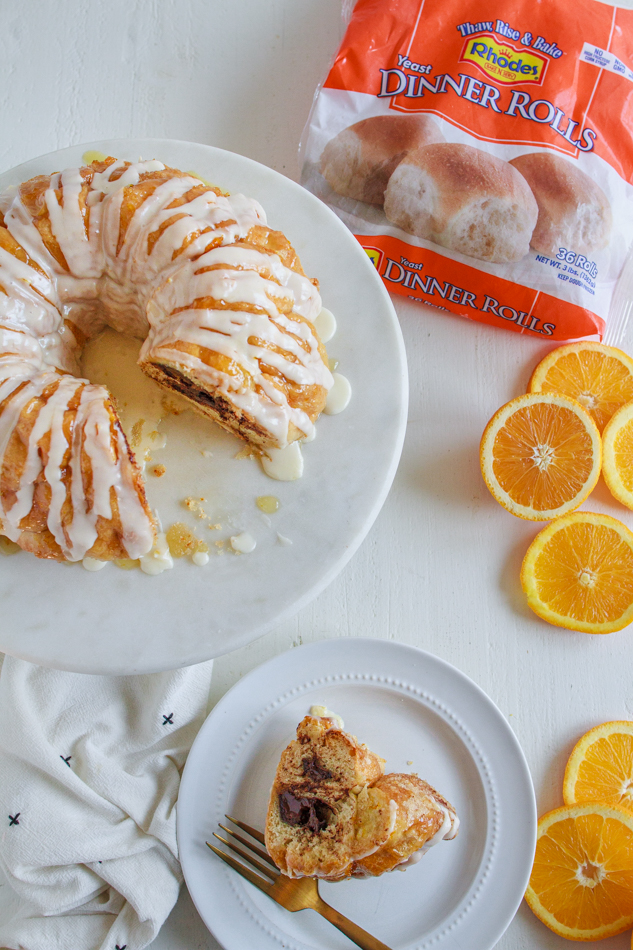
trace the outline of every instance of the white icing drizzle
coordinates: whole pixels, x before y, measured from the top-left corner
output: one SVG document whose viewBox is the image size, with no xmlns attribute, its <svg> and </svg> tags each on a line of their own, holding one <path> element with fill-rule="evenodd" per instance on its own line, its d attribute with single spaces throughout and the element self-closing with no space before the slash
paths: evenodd
<svg viewBox="0 0 633 950">
<path fill-rule="evenodd" d="M 201 379 L 228 396 L 233 404 L 255 420 L 283 447 L 288 444 L 291 422 L 307 437 L 314 431 L 313 423 L 304 411 L 291 405 L 282 389 L 263 371 L 262 366 L 271 367 L 286 379 L 300 386 L 318 385 L 329 391 L 334 380 L 319 350 L 319 339 L 310 322 L 320 310 L 320 296 L 311 282 L 283 265 L 277 256 L 246 247 L 222 246 L 210 250 L 194 261 L 187 262 L 157 290 L 148 304 L 149 334 L 141 350 L 140 360 L 168 359 L 186 367 Z M 178 348 L 182 341 L 219 353 L 238 366 L 248 375 L 225 372 Z M 191 306 L 206 297 L 210 304 L 204 308 Z M 291 319 L 289 311 L 304 319 Z"/>
<path fill-rule="evenodd" d="M 277 532 L 277 540 L 280 545 L 285 547 L 293 545 L 293 541 L 287 537 Z"/>
<path fill-rule="evenodd" d="M 193 563 L 198 566 L 205 566 L 209 561 L 209 554 L 203 551 L 197 551 L 193 554 L 192 559 Z"/>
<path fill-rule="evenodd" d="M 392 798 L 389 803 L 390 815 L 390 819 L 388 833 L 390 836 L 394 830 L 396 824 L 398 808 L 397 804 Z"/>
<path fill-rule="evenodd" d="M 303 458 L 299 442 L 293 442 L 281 449 L 267 449 L 267 455 L 261 456 L 261 463 L 265 473 L 270 477 L 280 481 L 291 481 L 300 478 L 303 473 Z"/>
</svg>

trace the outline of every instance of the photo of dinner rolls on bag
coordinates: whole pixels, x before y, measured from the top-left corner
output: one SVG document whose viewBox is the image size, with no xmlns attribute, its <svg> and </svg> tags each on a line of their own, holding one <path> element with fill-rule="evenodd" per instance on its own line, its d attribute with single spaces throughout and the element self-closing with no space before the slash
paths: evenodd
<svg viewBox="0 0 633 950">
<path fill-rule="evenodd" d="M 576 165 L 569 160 L 548 152 L 527 153 L 509 162 L 524 176 L 532 191 L 538 206 L 538 219 L 530 241 L 532 248 L 541 254 L 556 255 L 561 247 L 582 254 L 592 254 L 605 248 L 608 244 L 612 227 L 612 211 L 609 201 L 600 186 Z"/>
<path fill-rule="evenodd" d="M 392 173 L 402 159 L 412 150 L 428 144 L 445 141 L 444 137 L 437 123 L 429 116 L 423 114 L 375 116 L 363 120 L 343 130 L 328 143 L 323 151 L 320 163 L 321 173 L 334 191 L 341 195 L 372 204 L 382 205 L 385 189 Z"/>
<path fill-rule="evenodd" d="M 389 221 L 405 231 L 450 249 L 481 260 L 498 263 L 516 262 L 528 253 L 532 233 L 538 217 L 537 203 L 524 178 L 507 162 L 481 150 L 467 145 L 446 142 L 427 146 L 408 154 L 398 166 L 389 180 L 385 195 L 385 213 Z"/>
<path fill-rule="evenodd" d="M 329 206 L 356 237 L 390 293 L 535 339 L 563 341 L 604 338 L 616 346 L 629 325 L 633 280 L 633 11 L 596 0 L 575 0 L 572 17 L 567 0 L 512 0 L 481 12 L 468 0 L 358 0 L 344 4 L 346 28 L 337 54 L 316 95 L 301 143 L 301 184 Z"/>
</svg>

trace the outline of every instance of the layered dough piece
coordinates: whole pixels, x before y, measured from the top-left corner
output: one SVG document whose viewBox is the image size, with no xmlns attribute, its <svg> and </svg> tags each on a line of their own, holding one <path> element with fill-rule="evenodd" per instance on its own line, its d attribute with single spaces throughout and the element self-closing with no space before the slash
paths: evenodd
<svg viewBox="0 0 633 950">
<path fill-rule="evenodd" d="M 241 194 L 228 195 L 192 176 L 152 160 L 133 164 L 112 158 L 34 179 L 0 195 L 0 533 L 39 556 L 66 560 L 136 558 L 151 550 L 157 529 L 146 499 L 140 471 L 122 431 L 108 390 L 76 377 L 81 346 L 107 325 L 144 340 L 141 367 L 169 389 L 184 391 L 199 409 L 263 450 L 309 436 L 332 382 L 325 352 L 311 323 L 321 307 L 317 286 L 305 276 L 297 256 L 283 235 L 268 228 L 262 206 Z"/>
<path fill-rule="evenodd" d="M 457 143 L 438 143 L 421 148 L 408 154 L 391 176 L 385 194 L 385 213 L 389 221 L 408 232 L 447 248 L 481 260 L 497 263 L 516 262 L 528 253 L 531 237 L 539 215 L 537 203 L 524 177 L 510 164 L 477 148 Z"/>
<path fill-rule="evenodd" d="M 32 365 L 19 366 L 0 358 L 0 374 L 7 376 L 0 383 L 0 457 L 3 461 L 0 483 L 0 532 L 39 557 L 74 560 L 88 556 L 101 560 L 142 556 L 152 547 L 155 535 L 154 520 L 147 503 L 140 472 L 130 451 L 111 400 L 105 389 L 69 375 L 52 372 L 33 373 Z"/>
<path fill-rule="evenodd" d="M 460 825 L 453 807 L 429 785 L 414 775 L 384 773 L 384 761 L 343 730 L 334 718 L 306 716 L 297 728 L 297 737 L 282 753 L 270 797 L 265 834 L 267 851 L 283 873 L 293 878 L 312 876 L 334 881 L 354 877 L 374 876 L 414 862 L 436 841 L 455 837 Z"/>
<path fill-rule="evenodd" d="M 192 402 L 195 408 L 259 448 L 282 448 L 290 442 L 312 435 L 313 425 L 325 405 L 327 393 L 333 382 L 327 363 L 327 355 L 312 324 L 322 306 L 316 286 L 305 276 L 294 250 L 282 234 L 259 226 L 252 228 L 246 240 L 215 248 L 186 265 L 159 287 L 151 299 L 148 311 L 151 328 L 140 355 L 141 369 L 164 386 L 176 390 Z"/>
</svg>

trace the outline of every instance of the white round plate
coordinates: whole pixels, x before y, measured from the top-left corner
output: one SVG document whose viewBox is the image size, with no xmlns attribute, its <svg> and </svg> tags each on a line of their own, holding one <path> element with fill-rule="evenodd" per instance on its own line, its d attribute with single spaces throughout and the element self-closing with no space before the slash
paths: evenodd
<svg viewBox="0 0 633 950">
<path fill-rule="evenodd" d="M 421 650 L 388 641 L 351 638 L 321 641 L 294 649 L 269 661 L 239 681 L 215 707 L 196 738 L 185 767 L 178 803 L 178 846 L 186 883 L 202 919 L 226 950 L 320 950 L 347 950 L 350 945 L 346 937 L 312 912 L 288 913 L 226 866 L 205 845 L 226 813 L 263 830 L 269 794 L 279 758 L 311 704 L 323 704 L 343 717 L 346 729 L 387 760 L 386 771 L 417 772 L 453 804 L 462 822 L 457 839 L 437 844 L 418 864 L 401 873 L 389 873 L 378 878 L 319 885 L 322 898 L 394 950 L 490 950 L 513 918 L 527 885 L 535 847 L 536 809 L 529 769 L 514 734 L 496 706 L 470 679 L 442 660 Z"/>
<path fill-rule="evenodd" d="M 367 255 L 347 229 L 327 207 L 298 184 L 251 160 L 213 147 L 177 141 L 148 139 L 93 142 L 45 155 L 0 175 L 0 190 L 34 176 L 81 164 L 84 151 L 94 150 L 125 159 L 156 158 L 172 166 L 195 172 L 226 190 L 254 196 L 264 205 L 270 226 L 284 231 L 296 248 L 308 275 L 318 275 L 324 305 L 336 315 L 339 329 L 327 348 L 353 386 L 352 400 L 344 413 L 319 419 L 316 440 L 303 448 L 306 474 L 298 481 L 283 484 L 266 477 L 254 459 L 234 459 L 243 443 L 191 412 L 173 420 L 166 450 L 156 461 L 165 462 L 168 475 L 160 480 L 147 477 L 150 501 L 177 477 L 178 499 L 194 494 L 211 500 L 226 537 L 248 530 L 258 542 L 253 554 L 216 556 L 202 569 L 183 559 L 157 578 L 109 566 L 96 574 L 21 553 L 0 559 L 0 650 L 46 666 L 91 673 L 130 674 L 185 666 L 225 653 L 253 641 L 309 602 L 334 578 L 357 549 L 379 512 L 395 474 L 404 436 L 407 406 L 406 361 L 401 333 L 391 301 Z M 165 525 L 191 517 L 178 504 L 161 499 L 159 509 Z M 267 522 L 254 503 L 258 495 L 277 495 L 282 506 Z M 293 543 L 284 547 L 277 538 L 278 532 Z M 202 457 L 201 448 L 212 451 L 213 458 Z"/>
</svg>

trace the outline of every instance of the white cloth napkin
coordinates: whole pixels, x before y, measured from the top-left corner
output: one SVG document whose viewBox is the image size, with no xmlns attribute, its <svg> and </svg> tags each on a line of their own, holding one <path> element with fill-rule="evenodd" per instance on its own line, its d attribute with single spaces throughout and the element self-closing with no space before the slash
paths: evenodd
<svg viewBox="0 0 633 950">
<path fill-rule="evenodd" d="M 57 672 L 6 656 L 0 667 L 0 947 L 20 950 L 140 950 L 153 940 L 176 900 L 182 878 L 177 855 L 175 809 L 181 772 L 192 742 L 205 716 L 213 662 L 162 674 L 114 677 Z"/>
</svg>

